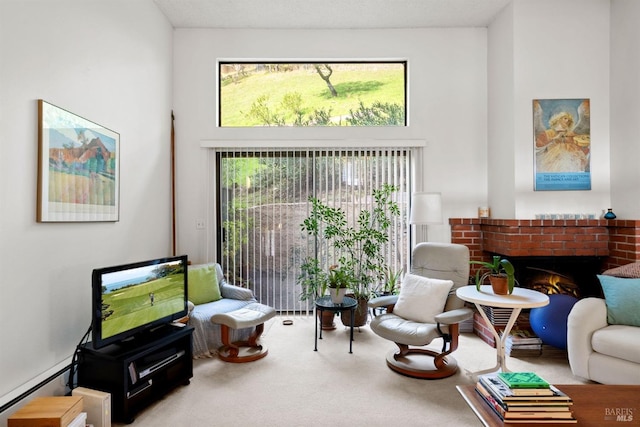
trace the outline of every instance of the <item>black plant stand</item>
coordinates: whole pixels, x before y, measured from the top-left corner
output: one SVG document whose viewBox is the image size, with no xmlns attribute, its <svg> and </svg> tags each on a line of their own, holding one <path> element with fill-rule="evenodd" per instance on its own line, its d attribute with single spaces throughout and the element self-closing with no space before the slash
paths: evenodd
<svg viewBox="0 0 640 427">
<path fill-rule="evenodd" d="M 349 353 L 352 353 L 352 347 L 353 339 L 355 310 L 358 302 L 354 299 L 349 297 L 345 297 L 342 303 L 333 303 L 328 295 L 315 300 L 315 344 L 314 351 L 317 351 L 318 331 L 318 323 L 321 322 L 322 312 L 326 311 L 337 312 L 341 312 L 349 309 L 351 313 Z M 319 339 L 322 339 L 322 328 L 320 328 L 320 334 Z"/>
</svg>

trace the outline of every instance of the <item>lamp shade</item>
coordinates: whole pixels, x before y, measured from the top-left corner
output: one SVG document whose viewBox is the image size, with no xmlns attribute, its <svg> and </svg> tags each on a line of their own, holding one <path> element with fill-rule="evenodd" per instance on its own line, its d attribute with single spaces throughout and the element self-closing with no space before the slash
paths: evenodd
<svg viewBox="0 0 640 427">
<path fill-rule="evenodd" d="M 442 224 L 442 212 L 441 193 L 418 192 L 413 194 L 411 199 L 410 222 L 412 224 Z"/>
</svg>

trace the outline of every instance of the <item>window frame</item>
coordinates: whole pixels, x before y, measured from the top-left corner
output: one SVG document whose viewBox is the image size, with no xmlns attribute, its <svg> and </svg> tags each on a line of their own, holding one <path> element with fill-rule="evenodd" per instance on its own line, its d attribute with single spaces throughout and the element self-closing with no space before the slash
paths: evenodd
<svg viewBox="0 0 640 427">
<path fill-rule="evenodd" d="M 223 98 L 222 94 L 223 82 L 223 77 L 222 67 L 236 64 L 249 65 L 254 65 L 258 64 L 269 65 L 302 65 L 325 64 L 337 65 L 378 64 L 401 64 L 403 67 L 403 96 L 404 120 L 402 125 L 383 125 L 390 128 L 407 128 L 409 122 L 408 71 L 408 60 L 404 59 L 344 59 L 340 60 L 332 59 L 307 59 L 303 60 L 263 59 L 217 59 L 216 64 L 216 127 L 223 129 L 258 128 L 281 127 L 283 126 L 231 126 L 222 124 L 222 109 Z M 345 126 L 334 126 L 340 128 L 350 127 L 361 128 L 378 128 L 384 126 L 377 126 L 373 125 L 369 126 Z M 292 126 L 304 128 L 308 127 L 316 129 L 319 128 L 334 127 L 332 126 L 317 125 L 319 126 Z"/>
</svg>

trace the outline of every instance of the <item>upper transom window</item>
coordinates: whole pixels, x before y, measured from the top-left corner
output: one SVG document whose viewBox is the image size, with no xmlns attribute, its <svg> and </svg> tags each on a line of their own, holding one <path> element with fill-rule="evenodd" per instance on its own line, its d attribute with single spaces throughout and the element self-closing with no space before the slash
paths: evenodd
<svg viewBox="0 0 640 427">
<path fill-rule="evenodd" d="M 222 127 L 296 126 L 406 126 L 406 61 L 356 62 L 220 62 L 218 69 L 218 123 Z"/>
</svg>

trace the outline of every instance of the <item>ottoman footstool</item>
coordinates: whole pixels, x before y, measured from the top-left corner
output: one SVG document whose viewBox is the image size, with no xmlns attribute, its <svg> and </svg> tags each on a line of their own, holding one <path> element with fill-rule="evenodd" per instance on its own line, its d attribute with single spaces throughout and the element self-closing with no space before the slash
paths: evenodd
<svg viewBox="0 0 640 427">
<path fill-rule="evenodd" d="M 254 361 L 267 356 L 268 350 L 258 343 L 258 341 L 264 329 L 264 323 L 275 316 L 275 309 L 269 306 L 258 303 L 251 303 L 240 309 L 231 312 L 215 314 L 211 317 L 211 321 L 221 325 L 221 338 L 223 345 L 219 350 L 218 355 L 221 360 L 234 363 L 241 363 Z M 247 341 L 230 342 L 230 329 L 241 329 L 255 327 Z"/>
</svg>

